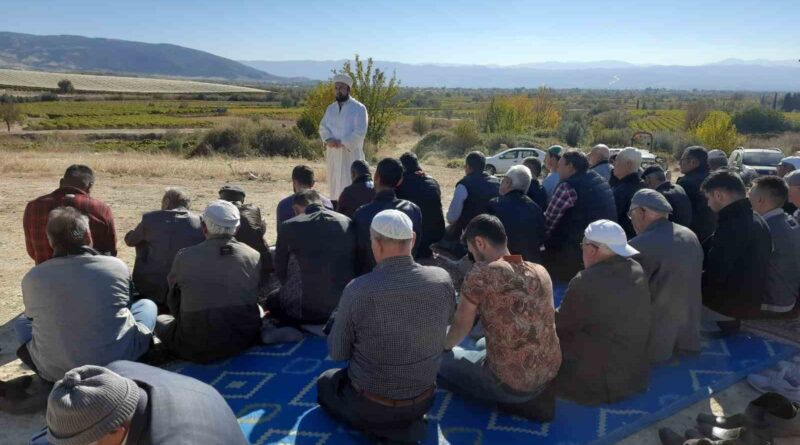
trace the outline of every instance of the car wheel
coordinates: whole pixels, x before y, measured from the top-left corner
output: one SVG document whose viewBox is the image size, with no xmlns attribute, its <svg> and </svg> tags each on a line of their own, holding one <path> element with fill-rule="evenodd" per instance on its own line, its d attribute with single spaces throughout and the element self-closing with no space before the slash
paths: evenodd
<svg viewBox="0 0 800 445">
<path fill-rule="evenodd" d="M 496 168 L 492 165 L 487 165 L 485 169 L 486 172 L 491 175 L 495 175 L 497 172 Z"/>
</svg>

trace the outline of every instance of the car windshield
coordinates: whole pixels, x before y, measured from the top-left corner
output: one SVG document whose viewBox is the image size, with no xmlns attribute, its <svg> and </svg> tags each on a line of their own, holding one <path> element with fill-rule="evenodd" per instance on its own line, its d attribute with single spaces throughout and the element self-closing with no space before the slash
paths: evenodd
<svg viewBox="0 0 800 445">
<path fill-rule="evenodd" d="M 781 152 L 745 152 L 743 156 L 743 162 L 745 165 L 766 166 L 777 166 L 784 156 Z"/>
</svg>

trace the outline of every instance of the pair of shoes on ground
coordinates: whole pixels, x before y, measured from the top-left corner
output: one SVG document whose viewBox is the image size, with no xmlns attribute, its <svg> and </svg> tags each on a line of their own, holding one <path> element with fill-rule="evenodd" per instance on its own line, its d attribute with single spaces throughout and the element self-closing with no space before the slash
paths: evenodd
<svg viewBox="0 0 800 445">
<path fill-rule="evenodd" d="M 697 418 L 697 430 L 688 430 L 684 437 L 667 428 L 659 430 L 659 437 L 664 445 L 767 445 L 776 440 L 791 438 L 800 443 L 800 405 L 777 393 L 767 393 L 750 402 L 744 413 L 726 417 L 718 417 L 711 414 L 699 414 Z"/>
<path fill-rule="evenodd" d="M 763 371 L 759 373 L 749 375 L 747 379 L 748 383 L 755 389 L 761 393 L 774 392 L 782 395 L 794 402 L 800 402 L 800 356 L 796 356 L 790 361 L 780 361 L 777 368 Z"/>
</svg>

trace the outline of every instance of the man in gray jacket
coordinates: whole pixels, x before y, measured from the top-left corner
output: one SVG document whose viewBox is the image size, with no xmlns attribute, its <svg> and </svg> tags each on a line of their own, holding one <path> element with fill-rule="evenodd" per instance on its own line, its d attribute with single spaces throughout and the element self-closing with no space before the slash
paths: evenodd
<svg viewBox="0 0 800 445">
<path fill-rule="evenodd" d="M 652 362 L 662 362 L 670 359 L 675 351 L 696 352 L 700 350 L 700 318 L 702 305 L 701 280 L 703 257 L 702 248 L 695 234 L 686 227 L 669 221 L 668 217 L 673 209 L 663 194 L 651 189 L 642 189 L 633 196 L 629 215 L 637 234 L 629 243 L 641 253 L 635 258 L 642 266 L 649 284 L 651 300 L 651 326 L 648 345 L 649 357 Z"/>
<path fill-rule="evenodd" d="M 240 223 L 240 215 L 237 207 L 228 201 L 218 200 L 209 204 L 203 214 L 202 228 L 207 240 L 178 252 L 168 277 L 169 291 L 167 302 L 171 315 L 160 315 L 157 321 L 156 334 L 175 356 L 183 359 L 198 362 L 208 362 L 232 356 L 255 344 L 259 337 L 261 328 L 261 315 L 257 304 L 262 266 L 258 252 L 233 238 Z"/>
<path fill-rule="evenodd" d="M 750 192 L 749 199 L 755 212 L 759 214 L 766 222 L 769 227 L 773 243 L 773 249 L 769 262 L 770 266 L 768 276 L 766 296 L 761 307 L 766 317 L 779 317 L 791 315 L 795 306 L 800 288 L 800 226 L 796 220 L 782 210 L 788 195 L 788 187 L 782 178 L 775 176 L 763 176 L 754 180 L 754 185 Z"/>
<path fill-rule="evenodd" d="M 191 199 L 183 190 L 176 188 L 167 188 L 163 196 L 160 210 L 145 213 L 136 228 L 128 232 L 124 239 L 127 246 L 136 248 L 136 258 L 132 278 L 138 292 L 160 305 L 165 305 L 168 288 L 167 283 L 167 275 L 179 250 L 199 243 L 204 240 L 199 216 L 189 211 Z"/>
</svg>

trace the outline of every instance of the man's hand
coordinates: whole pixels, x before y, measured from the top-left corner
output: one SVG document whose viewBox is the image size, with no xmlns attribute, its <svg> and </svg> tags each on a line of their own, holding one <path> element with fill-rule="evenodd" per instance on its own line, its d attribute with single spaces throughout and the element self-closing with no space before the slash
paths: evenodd
<svg viewBox="0 0 800 445">
<path fill-rule="evenodd" d="M 332 138 L 326 140 L 326 147 L 331 148 L 342 148 L 343 146 L 340 140 Z"/>
</svg>

